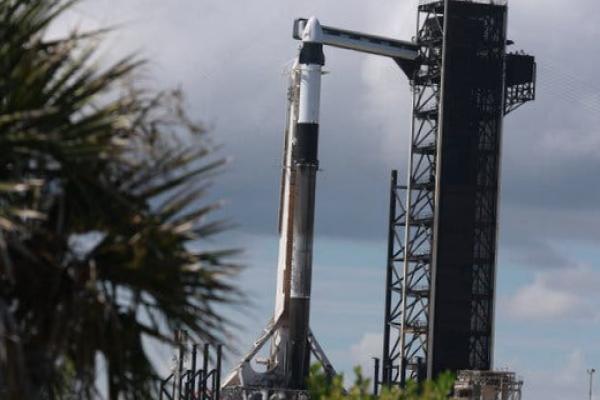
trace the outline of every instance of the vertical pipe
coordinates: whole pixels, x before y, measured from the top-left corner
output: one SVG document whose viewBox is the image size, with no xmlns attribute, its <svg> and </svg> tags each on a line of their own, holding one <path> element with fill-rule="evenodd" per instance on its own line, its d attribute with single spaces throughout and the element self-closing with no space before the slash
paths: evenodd
<svg viewBox="0 0 600 400">
<path fill-rule="evenodd" d="M 196 370 L 197 366 L 196 364 L 197 360 L 197 349 L 198 345 L 194 344 L 192 348 L 192 352 L 191 359 L 192 357 L 191 376 L 191 392 L 194 393 L 195 389 Z"/>
<path fill-rule="evenodd" d="M 177 375 L 175 372 L 173 375 L 172 387 L 171 394 L 171 398 L 174 399 L 175 399 L 177 391 Z"/>
<path fill-rule="evenodd" d="M 205 370 L 199 370 L 198 373 L 198 396 L 196 396 L 198 400 L 204 400 L 204 395 L 206 391 L 205 378 L 206 373 Z"/>
<path fill-rule="evenodd" d="M 216 397 L 215 396 L 216 392 L 215 391 L 217 386 L 216 383 L 216 377 L 217 379 L 214 369 L 211 373 L 211 391 L 210 389 L 211 395 L 208 397 L 212 400 L 215 400 Z"/>
<path fill-rule="evenodd" d="M 208 368 L 209 354 L 209 344 L 205 344 L 204 346 L 203 357 L 203 369 L 204 373 L 203 382 L 204 380 L 203 389 L 204 389 L 201 393 L 201 398 L 202 400 L 206 400 L 207 398 L 206 392 L 208 383 L 207 381 L 209 372 Z"/>
<path fill-rule="evenodd" d="M 592 400 L 593 400 L 593 373 L 590 372 L 589 389 L 589 399 Z"/>
<path fill-rule="evenodd" d="M 384 330 L 382 382 L 383 385 L 390 386 L 392 382 L 392 361 L 390 355 L 390 322 L 393 278 L 394 238 L 396 210 L 396 194 L 398 171 L 393 169 L 391 179 L 390 197 L 389 220 L 386 279 L 385 303 Z"/>
<path fill-rule="evenodd" d="M 592 400 L 593 398 L 593 374 L 597 371 L 594 369 L 589 369 L 587 371 L 589 375 L 589 400 Z"/>
<path fill-rule="evenodd" d="M 222 350 L 222 345 L 218 345 L 217 348 L 216 368 L 215 369 L 216 377 L 215 396 L 215 400 L 220 400 L 221 375 Z"/>
<path fill-rule="evenodd" d="M 380 381 L 379 380 L 379 374 L 380 360 L 377 358 L 373 358 L 374 362 L 373 386 L 373 394 L 374 396 L 378 396 L 378 389 Z"/>
<path fill-rule="evenodd" d="M 299 57 L 300 81 L 298 120 L 292 143 L 292 166 L 295 182 L 293 197 L 295 205 L 291 211 L 293 224 L 289 314 L 289 353 L 287 369 L 288 384 L 291 389 L 304 390 L 308 368 L 307 361 L 311 285 L 316 175 L 318 168 L 318 156 L 319 113 L 322 67 L 324 63 L 323 46 L 319 41 L 321 30 L 319 23 L 315 18 L 311 18 L 307 24 Z"/>
<path fill-rule="evenodd" d="M 184 349 L 183 340 L 180 344 L 179 351 L 179 357 L 176 377 L 177 385 L 177 396 L 180 397 L 182 392 L 182 379 L 183 371 L 184 353 Z"/>
<path fill-rule="evenodd" d="M 194 374 L 193 374 L 191 369 L 187 371 L 186 376 L 185 393 L 185 397 L 183 397 L 187 400 L 192 400 L 193 398 L 193 390 L 192 388 L 194 384 Z"/>
</svg>

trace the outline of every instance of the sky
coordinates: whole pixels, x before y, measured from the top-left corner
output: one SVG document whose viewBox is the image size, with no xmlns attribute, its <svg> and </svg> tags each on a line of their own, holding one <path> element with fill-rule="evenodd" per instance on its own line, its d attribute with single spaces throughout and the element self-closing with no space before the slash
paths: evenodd
<svg viewBox="0 0 600 400">
<path fill-rule="evenodd" d="M 509 37 L 516 42 L 514 50 L 524 49 L 538 57 L 538 99 L 507 117 L 503 139 L 495 363 L 497 368 L 514 370 L 525 380 L 524 400 L 586 399 L 586 368 L 600 367 L 600 183 L 600 78 L 597 73 L 600 2 L 589 0 L 511 0 L 509 12 Z M 272 313 L 277 251 L 276 227 L 287 73 L 298 47 L 291 37 L 292 20 L 297 17 L 318 16 L 324 24 L 405 39 L 414 35 L 416 0 L 302 0 L 228 0 L 86 0 L 75 8 L 55 29 L 58 34 L 74 27 L 85 29 L 109 25 L 119 28 L 108 37 L 102 52 L 106 62 L 134 51 L 150 61 L 144 72 L 145 83 L 157 88 L 182 88 L 192 118 L 202 121 L 231 163 L 214 184 L 212 197 L 228 202 L 221 214 L 238 225 L 218 242 L 246 249 L 240 260 L 247 268 L 237 282 L 253 301 L 244 313 L 229 311 L 243 326 L 236 345 L 242 353 L 253 341 Z M 318 177 L 313 294 L 311 322 L 313 330 L 338 370 L 349 373 L 354 365 L 362 365 L 370 373 L 372 356 L 381 356 L 388 188 L 392 168 L 405 175 L 410 117 L 410 98 L 407 80 L 391 60 L 327 48 L 327 74 L 323 81 L 320 156 L 321 170 Z"/>
</svg>

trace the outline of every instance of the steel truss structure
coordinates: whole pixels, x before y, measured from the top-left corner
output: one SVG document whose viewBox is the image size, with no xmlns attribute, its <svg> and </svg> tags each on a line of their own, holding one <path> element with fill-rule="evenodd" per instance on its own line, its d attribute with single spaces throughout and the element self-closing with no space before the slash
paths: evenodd
<svg viewBox="0 0 600 400">
<path fill-rule="evenodd" d="M 382 384 L 403 383 L 408 379 L 420 380 L 426 376 L 426 365 L 428 345 L 432 275 L 433 226 L 435 206 L 436 161 L 442 66 L 443 17 L 436 9 L 419 6 L 417 40 L 421 47 L 421 67 L 416 70 L 412 79 L 413 101 L 413 118 L 410 142 L 409 169 L 407 185 L 399 185 L 397 171 L 392 172 L 392 184 L 390 196 L 390 222 L 388 238 L 388 258 L 382 377 Z"/>
<path fill-rule="evenodd" d="M 397 172 L 393 172 L 390 199 L 383 358 L 381 383 L 385 385 L 402 385 L 409 379 L 420 381 L 446 370 L 489 370 L 492 363 L 497 217 L 502 117 L 535 97 L 535 60 L 523 54 L 506 55 L 506 5 L 454 0 L 419 2 L 416 40 L 420 48 L 419 66 L 410 77 L 413 95 L 413 115 L 407 184 L 399 184 Z"/>
</svg>

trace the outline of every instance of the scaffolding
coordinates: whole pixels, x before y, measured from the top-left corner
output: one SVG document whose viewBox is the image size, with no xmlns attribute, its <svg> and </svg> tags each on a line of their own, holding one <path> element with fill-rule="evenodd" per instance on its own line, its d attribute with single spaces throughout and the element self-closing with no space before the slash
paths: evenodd
<svg viewBox="0 0 600 400">
<path fill-rule="evenodd" d="M 430 308 L 432 276 L 433 227 L 435 207 L 436 160 L 441 88 L 443 32 L 443 13 L 430 2 L 419 5 L 417 39 L 421 53 L 421 65 L 412 78 L 413 114 L 407 185 L 399 185 L 397 172 L 393 171 L 390 198 L 390 221 L 388 237 L 388 254 L 382 380 L 384 385 L 398 384 L 403 385 L 409 379 L 420 381 L 427 376 L 428 343 L 430 319 Z"/>
</svg>

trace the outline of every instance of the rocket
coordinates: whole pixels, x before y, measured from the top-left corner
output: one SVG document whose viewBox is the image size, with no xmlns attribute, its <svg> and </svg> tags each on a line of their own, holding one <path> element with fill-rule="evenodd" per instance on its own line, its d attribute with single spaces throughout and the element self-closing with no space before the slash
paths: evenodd
<svg viewBox="0 0 600 400">
<path fill-rule="evenodd" d="M 319 111 L 322 68 L 324 64 L 323 44 L 317 42 L 319 29 L 318 21 L 311 18 L 305 31 L 298 61 L 299 86 L 298 119 L 291 139 L 291 155 L 289 169 L 289 192 L 283 194 L 290 197 L 286 208 L 282 210 L 289 218 L 285 240 L 290 246 L 290 285 L 288 310 L 289 334 L 288 369 L 290 373 L 290 388 L 302 389 L 308 370 L 308 343 L 313 247 L 316 177 L 318 166 Z"/>
<path fill-rule="evenodd" d="M 324 26 L 313 16 L 309 19 L 297 19 L 294 24 L 293 38 L 301 41 L 299 53 L 291 72 L 288 96 L 288 106 L 284 145 L 279 218 L 279 252 L 274 316 L 246 355 L 234 369 L 224 383 L 224 388 L 240 388 L 244 391 L 258 390 L 267 394 L 278 389 L 287 390 L 304 390 L 311 355 L 319 361 L 329 376 L 335 375 L 335 371 L 310 329 L 310 308 L 315 208 L 316 178 L 319 166 L 318 153 L 321 80 L 325 59 L 323 52 L 323 45 L 392 58 L 405 70 L 413 69 L 419 55 L 419 46 L 413 43 Z M 256 356 L 270 339 L 271 345 L 266 359 L 258 360 Z M 251 365 L 252 361 L 263 364 L 265 370 L 257 373 Z"/>
<path fill-rule="evenodd" d="M 318 155 L 320 96 L 322 71 L 325 61 L 323 45 L 320 41 L 321 28 L 317 18 L 311 18 L 307 23 L 302 35 L 299 53 L 291 72 L 288 96 L 288 107 L 285 137 L 279 215 L 279 249 L 274 317 L 250 352 L 235 369 L 223 386 L 265 387 L 303 390 L 308 373 L 311 349 L 320 361 L 324 362 L 326 370 L 332 371 L 331 366 L 309 330 L 315 208 L 316 178 L 319 166 Z M 254 371 L 250 363 L 268 340 L 272 339 L 269 356 L 264 362 L 266 370 L 263 374 Z"/>
</svg>

